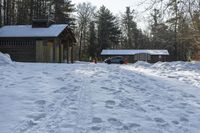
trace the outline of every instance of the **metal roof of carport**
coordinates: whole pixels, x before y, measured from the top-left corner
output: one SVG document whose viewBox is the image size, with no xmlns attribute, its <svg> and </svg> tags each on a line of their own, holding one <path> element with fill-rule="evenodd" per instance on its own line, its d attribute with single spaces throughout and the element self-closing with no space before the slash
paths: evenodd
<svg viewBox="0 0 200 133">
<path fill-rule="evenodd" d="M 132 49 L 128 50 L 103 50 L 101 53 L 101 55 L 109 55 L 113 56 L 122 55 L 120 56 L 127 55 L 131 55 L 142 54 L 157 55 L 169 55 L 169 54 L 168 50 L 162 50 L 164 49 L 160 50 L 145 50 L 141 49 L 143 50 L 139 49 L 137 50 L 135 49 Z"/>
</svg>

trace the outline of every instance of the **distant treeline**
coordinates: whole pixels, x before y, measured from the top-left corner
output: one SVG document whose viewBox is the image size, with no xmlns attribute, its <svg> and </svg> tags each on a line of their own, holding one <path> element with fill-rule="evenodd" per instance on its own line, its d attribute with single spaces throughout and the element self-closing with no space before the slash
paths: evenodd
<svg viewBox="0 0 200 133">
<path fill-rule="evenodd" d="M 152 3 L 147 7 L 146 14 L 148 14 L 148 29 L 142 30 L 138 28 L 136 21 L 137 15 L 138 17 L 137 11 L 128 7 L 124 9 L 124 13 L 117 16 L 113 15 L 111 11 L 104 6 L 103 6 L 98 9 L 90 3 L 81 3 L 75 6 L 71 0 L 0 0 L 1 4 L 0 17 L 0 26 L 7 25 L 31 24 L 33 19 L 51 19 L 58 23 L 67 23 L 73 28 L 77 39 L 77 45 L 79 49 L 79 60 L 85 60 L 89 57 L 99 57 L 102 49 L 165 49 L 169 50 L 172 60 L 184 60 L 197 59 L 199 54 L 200 44 L 200 0 L 152 0 Z"/>
</svg>

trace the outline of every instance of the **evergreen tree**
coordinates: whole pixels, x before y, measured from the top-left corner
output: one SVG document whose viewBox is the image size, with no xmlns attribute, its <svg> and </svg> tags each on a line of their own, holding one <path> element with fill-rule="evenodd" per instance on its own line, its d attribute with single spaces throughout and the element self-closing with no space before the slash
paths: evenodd
<svg viewBox="0 0 200 133">
<path fill-rule="evenodd" d="M 75 11 L 74 4 L 71 3 L 71 0 L 54 0 L 55 10 L 55 19 L 56 23 L 66 23 L 70 25 L 71 26 L 75 26 L 75 22 L 74 24 L 75 19 L 72 16 L 71 18 L 71 13 Z"/>
<path fill-rule="evenodd" d="M 116 45 L 118 45 L 117 43 L 119 39 L 121 33 L 118 26 L 116 22 L 116 19 L 108 9 L 104 6 L 102 6 L 98 12 L 97 19 L 98 36 L 98 54 L 100 54 L 103 49 L 106 49 L 111 48 Z"/>
<path fill-rule="evenodd" d="M 134 11 L 131 11 L 130 7 L 127 7 L 126 10 L 125 14 L 122 17 L 122 23 L 124 31 L 125 39 L 125 47 L 128 48 L 134 48 L 138 47 L 138 39 L 139 29 L 138 31 L 136 22 L 133 21 L 134 16 L 132 15 L 134 15 Z"/>
<path fill-rule="evenodd" d="M 89 35 L 89 46 L 88 51 L 89 57 L 95 58 L 97 55 L 97 41 L 95 29 L 95 23 L 94 22 L 90 22 Z"/>
</svg>

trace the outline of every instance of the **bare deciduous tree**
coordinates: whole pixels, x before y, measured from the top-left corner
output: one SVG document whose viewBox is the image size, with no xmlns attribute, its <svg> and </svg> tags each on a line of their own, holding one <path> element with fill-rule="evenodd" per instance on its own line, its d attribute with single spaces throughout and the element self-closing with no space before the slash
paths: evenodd
<svg viewBox="0 0 200 133">
<path fill-rule="evenodd" d="M 82 54 L 82 50 L 83 52 L 82 48 L 87 51 L 86 48 L 87 50 L 86 46 L 87 47 L 86 41 L 88 40 L 87 37 L 87 33 L 89 29 L 89 25 L 92 20 L 94 16 L 95 8 L 97 7 L 92 6 L 91 3 L 86 3 L 84 2 L 77 5 L 77 17 L 78 29 L 77 29 L 79 33 L 78 35 L 79 47 L 79 60 L 81 60 Z"/>
</svg>

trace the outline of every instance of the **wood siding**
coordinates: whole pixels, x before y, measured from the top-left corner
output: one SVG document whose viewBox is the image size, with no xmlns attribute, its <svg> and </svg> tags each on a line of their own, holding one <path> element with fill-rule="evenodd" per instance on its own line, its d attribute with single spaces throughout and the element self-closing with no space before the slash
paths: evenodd
<svg viewBox="0 0 200 133">
<path fill-rule="evenodd" d="M 60 43 L 59 39 L 56 39 L 52 40 L 40 40 L 36 41 L 36 61 L 39 62 L 47 62 L 62 63 L 63 61 L 63 45 L 61 44 Z"/>
<path fill-rule="evenodd" d="M 10 40 L 0 40 L 0 51 L 3 53 L 7 53 L 12 57 L 10 58 L 14 61 L 27 62 L 35 62 L 36 60 L 36 48 L 35 41 L 33 40 L 22 40 L 24 41 L 16 40 L 12 40 L 8 39 Z"/>
<path fill-rule="evenodd" d="M 36 62 L 43 62 L 44 58 L 43 60 L 43 41 L 41 40 L 37 40 L 36 43 Z"/>
<path fill-rule="evenodd" d="M 71 62 L 73 62 L 73 56 L 69 53 L 73 54 L 73 49 L 69 48 L 73 46 L 73 42 L 70 42 L 70 40 L 62 40 L 64 39 L 59 37 L 57 38 L 0 38 L 0 52 L 9 54 L 10 55 L 12 60 L 20 62 L 40 62 L 57 63 L 61 63 L 67 60 L 68 64 L 71 58 Z"/>
</svg>

